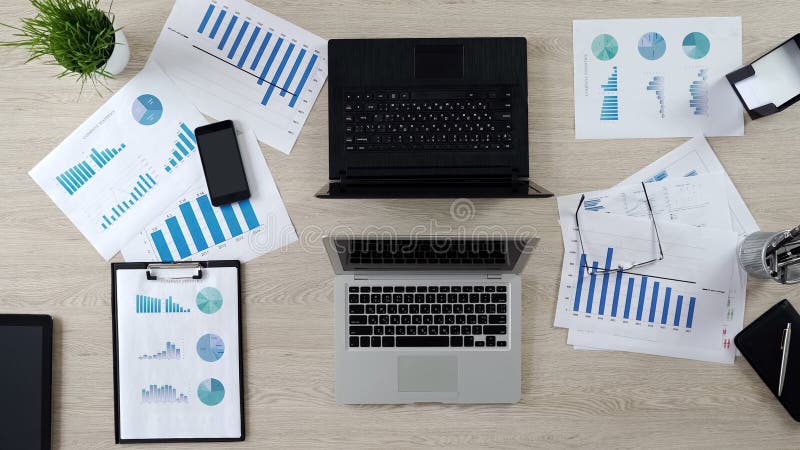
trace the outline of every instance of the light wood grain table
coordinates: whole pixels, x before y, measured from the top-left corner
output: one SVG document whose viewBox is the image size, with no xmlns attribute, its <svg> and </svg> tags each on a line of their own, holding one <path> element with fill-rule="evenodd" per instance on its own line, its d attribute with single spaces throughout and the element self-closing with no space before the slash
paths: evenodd
<svg viewBox="0 0 800 450">
<path fill-rule="evenodd" d="M 244 325 L 247 441 L 233 445 L 207 445 L 215 448 L 318 447 L 359 448 L 435 446 L 458 447 L 800 447 L 800 426 L 790 419 L 743 359 L 730 366 L 627 353 L 574 351 L 566 345 L 566 331 L 552 327 L 563 249 L 554 200 L 474 200 L 474 216 L 462 222 L 452 217 L 450 200 L 317 200 L 313 195 L 327 177 L 327 92 L 324 88 L 290 157 L 264 146 L 264 152 L 302 241 L 244 265 Z M 356 231 L 389 225 L 405 233 L 420 224 L 440 232 L 499 227 L 507 231 L 534 229 L 543 241 L 523 275 L 523 401 L 512 406 L 446 406 L 434 404 L 395 406 L 336 406 L 333 393 L 332 273 L 318 236 L 343 226 Z M 0 48 L 0 313 L 50 313 L 55 319 L 53 439 L 56 448 L 109 448 L 114 440 L 109 267 L 26 173 L 106 100 L 89 91 L 80 96 L 73 81 L 53 79 L 59 69 L 36 62 L 24 65 L 25 52 Z M 559 195 L 609 187 L 686 140 L 575 141 L 574 135 L 571 32 L 573 19 L 708 16 L 743 16 L 743 58 L 750 61 L 798 31 L 796 0 L 761 2 L 724 0 L 575 1 L 409 0 L 376 1 L 342 0 L 315 2 L 255 0 L 256 5 L 327 38 L 378 37 L 524 36 L 528 39 L 529 118 L 532 177 Z M 747 123 L 745 137 L 709 139 L 763 230 L 785 229 L 798 223 L 800 105 L 772 117 Z M 163 0 L 116 0 L 113 8 L 130 42 L 132 58 L 129 68 L 108 86 L 115 91 L 142 68 L 173 4 Z M 745 321 L 751 321 L 777 300 L 788 297 L 800 306 L 799 289 L 750 280 Z M 7 0 L 0 4 L 0 21 L 13 23 L 33 10 L 26 0 Z M 9 30 L 0 30 L 2 40 L 10 38 Z M 185 443 L 170 448 L 196 448 Z"/>
</svg>

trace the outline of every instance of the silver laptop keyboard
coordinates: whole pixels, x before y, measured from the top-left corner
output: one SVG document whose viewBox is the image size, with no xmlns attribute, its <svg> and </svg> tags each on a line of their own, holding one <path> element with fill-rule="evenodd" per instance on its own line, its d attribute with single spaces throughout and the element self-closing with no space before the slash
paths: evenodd
<svg viewBox="0 0 800 450">
<path fill-rule="evenodd" d="M 508 325 L 507 310 L 508 298 L 507 285 L 496 284 L 490 285 L 443 285 L 431 285 L 380 286 L 370 285 L 347 285 L 347 324 L 348 344 L 350 348 L 386 348 L 429 347 L 473 348 L 482 349 L 508 347 Z"/>
</svg>

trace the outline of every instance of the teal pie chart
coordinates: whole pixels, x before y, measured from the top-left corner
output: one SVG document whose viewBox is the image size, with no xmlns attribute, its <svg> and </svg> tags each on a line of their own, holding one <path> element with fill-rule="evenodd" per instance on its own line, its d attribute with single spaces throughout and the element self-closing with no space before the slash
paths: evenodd
<svg viewBox="0 0 800 450">
<path fill-rule="evenodd" d="M 197 391 L 198 397 L 203 404 L 210 406 L 214 406 L 220 403 L 224 399 L 225 389 L 222 382 L 214 378 L 208 378 L 200 383 Z"/>
<path fill-rule="evenodd" d="M 658 60 L 665 54 L 667 46 L 663 36 L 655 32 L 648 32 L 643 35 L 638 42 L 638 51 L 642 57 L 648 60 Z"/>
<path fill-rule="evenodd" d="M 217 361 L 223 356 L 225 349 L 224 341 L 218 335 L 208 333 L 204 335 L 198 340 L 196 348 L 198 354 L 204 361 L 213 362 Z"/>
<path fill-rule="evenodd" d="M 217 312 L 222 306 L 223 302 L 223 298 L 219 290 L 213 287 L 206 287 L 197 294 L 196 301 L 198 307 L 204 314 L 212 314 Z"/>
<path fill-rule="evenodd" d="M 613 59 L 616 55 L 619 48 L 617 40 L 612 36 L 608 34 L 599 34 L 592 42 L 591 48 L 592 52 L 597 59 L 603 61 L 607 61 Z"/>
<path fill-rule="evenodd" d="M 692 32 L 685 37 L 682 43 L 683 52 L 690 58 L 695 59 L 702 59 L 709 53 L 710 47 L 710 42 L 708 38 L 705 34 L 698 32 Z"/>
<path fill-rule="evenodd" d="M 132 108 L 132 114 L 135 120 L 142 125 L 149 126 L 158 122 L 162 116 L 163 112 L 163 106 L 160 100 L 156 96 L 149 94 L 139 95 L 134 102 Z"/>
</svg>

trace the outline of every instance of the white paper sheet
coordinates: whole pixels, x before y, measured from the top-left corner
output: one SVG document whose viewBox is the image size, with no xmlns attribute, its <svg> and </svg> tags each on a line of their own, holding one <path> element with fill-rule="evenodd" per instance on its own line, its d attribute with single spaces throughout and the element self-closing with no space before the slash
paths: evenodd
<svg viewBox="0 0 800 450">
<path fill-rule="evenodd" d="M 269 13 L 243 0 L 177 0 L 151 55 L 151 59 L 159 62 L 185 95 L 203 112 L 219 120 L 237 119 L 255 132 L 260 141 L 286 154 L 290 152 L 327 77 L 327 41 L 299 27 Z"/>
<path fill-rule="evenodd" d="M 581 329 L 669 344 L 724 351 L 724 341 L 729 324 L 727 303 L 731 274 L 735 270 L 737 234 L 722 230 L 671 224 L 659 224 L 658 230 L 664 253 L 664 260 L 624 272 L 590 275 L 595 269 L 612 269 L 618 265 L 644 261 L 658 255 L 654 231 L 649 220 L 594 213 L 581 216 L 581 233 L 585 255 L 581 253 L 573 221 L 561 225 L 567 245 L 557 305 L 555 326 Z M 730 363 L 735 354 L 730 349 Z"/>
<path fill-rule="evenodd" d="M 619 185 L 635 184 L 644 181 L 658 181 L 670 178 L 691 176 L 697 174 L 720 173 L 724 175 L 728 201 L 731 214 L 733 229 L 742 236 L 759 230 L 755 220 L 735 186 L 704 137 L 698 135 L 624 180 Z"/>
<path fill-rule="evenodd" d="M 693 226 L 731 229 L 731 218 L 727 200 L 725 178 L 723 174 L 718 173 L 681 178 L 673 178 L 647 184 L 647 191 L 655 218 L 658 223 L 670 222 Z M 585 193 L 583 214 L 595 212 L 647 218 L 649 212 L 641 184 L 627 184 L 604 190 Z M 574 194 L 558 198 L 559 214 L 561 220 L 573 218 L 581 194 Z"/>
<path fill-rule="evenodd" d="M 233 259 L 246 262 L 266 253 L 296 241 L 297 235 L 254 134 L 250 131 L 242 131 L 240 124 L 235 123 L 239 145 L 252 198 L 226 207 L 211 206 L 204 180 L 200 180 L 183 194 L 122 249 L 123 255 L 127 261 L 160 261 Z"/>
<path fill-rule="evenodd" d="M 203 269 L 203 279 L 147 281 L 144 270 L 117 270 L 118 367 L 120 412 L 119 421 L 121 439 L 220 438 L 238 438 L 241 434 L 239 352 L 239 300 L 236 268 Z"/>
<path fill-rule="evenodd" d="M 107 261 L 175 198 L 175 193 L 185 191 L 203 174 L 195 146 L 193 129 L 208 122 L 176 89 L 174 85 L 156 64 L 149 64 L 30 171 L 30 175 Z"/>
<path fill-rule="evenodd" d="M 710 136 L 741 136 L 745 132 L 741 106 L 725 75 L 741 66 L 741 17 L 720 17 L 713 18 L 628 19 L 614 20 L 578 20 L 573 23 L 574 80 L 576 139 L 610 138 L 689 137 L 700 133 Z"/>
</svg>

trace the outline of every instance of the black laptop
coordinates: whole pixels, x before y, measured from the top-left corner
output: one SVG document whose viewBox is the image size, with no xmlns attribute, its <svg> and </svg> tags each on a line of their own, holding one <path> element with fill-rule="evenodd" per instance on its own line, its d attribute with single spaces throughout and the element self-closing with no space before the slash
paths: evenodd
<svg viewBox="0 0 800 450">
<path fill-rule="evenodd" d="M 525 38 L 456 38 L 452 39 L 337 39 L 329 40 L 329 183 L 316 194 L 322 198 L 544 197 L 553 195 L 529 179 L 527 88 L 527 44 Z"/>
</svg>

